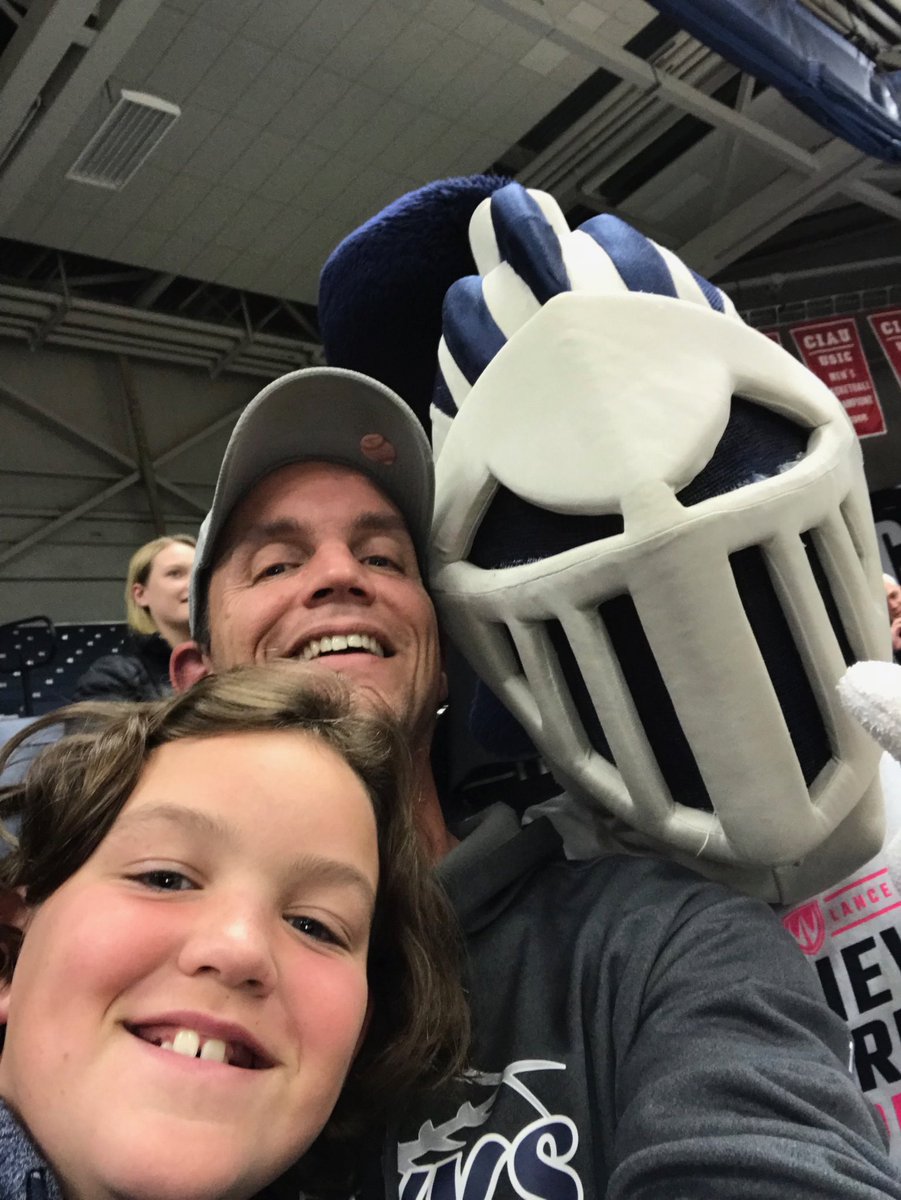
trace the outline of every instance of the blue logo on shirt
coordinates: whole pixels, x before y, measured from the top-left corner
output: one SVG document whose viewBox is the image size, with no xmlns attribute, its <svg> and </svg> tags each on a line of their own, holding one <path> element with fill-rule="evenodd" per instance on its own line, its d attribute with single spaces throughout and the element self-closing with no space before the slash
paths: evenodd
<svg viewBox="0 0 901 1200">
<path fill-rule="evenodd" d="M 422 1125 L 415 1140 L 398 1145 L 399 1200 L 491 1200 L 503 1182 L 525 1200 L 583 1200 L 583 1187 L 577 1172 L 568 1165 L 578 1146 L 578 1131 L 570 1117 L 551 1113 L 520 1076 L 538 1071 L 565 1070 L 565 1064 L 543 1060 L 524 1060 L 510 1064 L 501 1074 L 469 1073 L 466 1080 L 475 1087 L 490 1088 L 488 1096 L 480 1103 L 464 1102 L 451 1119 L 436 1126 L 431 1120 Z M 527 1121 L 511 1139 L 494 1132 L 478 1132 L 489 1122 L 497 1104 L 513 1100 L 512 1092 L 524 1099 L 537 1116 Z"/>
</svg>

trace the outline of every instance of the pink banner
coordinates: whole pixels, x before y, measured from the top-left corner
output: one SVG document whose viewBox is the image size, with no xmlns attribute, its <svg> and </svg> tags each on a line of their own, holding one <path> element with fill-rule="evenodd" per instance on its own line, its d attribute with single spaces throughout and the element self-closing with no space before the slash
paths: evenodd
<svg viewBox="0 0 901 1200">
<path fill-rule="evenodd" d="M 792 325 L 790 332 L 806 366 L 824 382 L 841 401 L 860 438 L 886 433 L 884 417 L 866 359 L 855 319 L 851 316 Z"/>
<path fill-rule="evenodd" d="M 892 369 L 897 381 L 901 386 L 901 308 L 893 308 L 874 313 L 868 316 L 869 323 Z"/>
</svg>

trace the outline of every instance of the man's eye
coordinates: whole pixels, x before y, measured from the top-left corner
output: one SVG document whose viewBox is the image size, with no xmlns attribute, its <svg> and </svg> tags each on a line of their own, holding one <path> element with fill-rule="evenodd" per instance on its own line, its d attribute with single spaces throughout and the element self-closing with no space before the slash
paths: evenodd
<svg viewBox="0 0 901 1200">
<path fill-rule="evenodd" d="M 361 560 L 366 564 L 375 567 L 398 571 L 402 570 L 401 565 L 395 560 L 384 554 L 371 554 L 366 556 Z"/>
<path fill-rule="evenodd" d="M 194 889 L 195 885 L 187 876 L 180 872 L 170 869 L 161 868 L 143 872 L 130 876 L 131 879 L 153 890 L 162 891 L 181 891 Z"/>
<path fill-rule="evenodd" d="M 289 568 L 289 564 L 285 562 L 277 562 L 268 565 L 257 572 L 255 579 L 271 578 L 278 576 L 286 572 Z"/>
<path fill-rule="evenodd" d="M 314 918 L 303 915 L 288 915 L 285 919 L 297 931 L 314 940 L 336 945 L 344 945 L 344 941 L 335 932 L 322 922 Z"/>
</svg>

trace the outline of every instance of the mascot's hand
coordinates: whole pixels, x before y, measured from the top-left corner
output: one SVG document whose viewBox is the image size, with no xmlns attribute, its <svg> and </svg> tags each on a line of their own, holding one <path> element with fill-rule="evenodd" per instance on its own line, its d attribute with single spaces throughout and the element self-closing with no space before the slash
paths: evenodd
<svg viewBox="0 0 901 1200">
<path fill-rule="evenodd" d="M 480 275 L 463 277 L 449 288 L 443 307 L 443 332 L 438 351 L 438 378 L 431 411 L 433 445 L 438 458 L 449 425 L 483 371 L 514 336 L 534 319 L 553 298 L 568 294 L 612 297 L 638 293 L 672 298 L 739 319 L 728 296 L 686 266 L 675 254 L 655 243 L 612 214 L 598 215 L 571 231 L 557 202 L 549 195 L 511 182 L 480 203 L 473 214 L 469 231 L 471 250 Z M 641 421 L 645 419 L 633 403 L 619 406 L 620 419 Z M 547 366 L 564 387 L 566 357 Z M 543 336 L 548 351 L 554 355 L 548 336 Z"/>
<path fill-rule="evenodd" d="M 839 682 L 838 691 L 844 707 L 872 736 L 884 749 L 897 759 L 901 760 L 901 666 L 893 663 L 877 661 L 866 661 L 853 664 Z"/>
</svg>

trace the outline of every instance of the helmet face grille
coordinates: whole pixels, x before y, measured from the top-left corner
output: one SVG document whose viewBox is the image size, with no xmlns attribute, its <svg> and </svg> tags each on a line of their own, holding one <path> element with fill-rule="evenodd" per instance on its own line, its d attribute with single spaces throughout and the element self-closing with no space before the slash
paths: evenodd
<svg viewBox="0 0 901 1200">
<path fill-rule="evenodd" d="M 549 620 L 544 625 L 586 736 L 592 748 L 615 766 L 615 759 L 593 702 L 571 646 L 561 623 L 556 620 Z"/>
<path fill-rule="evenodd" d="M 793 635 L 768 571 L 764 554 L 759 546 L 750 546 L 730 555 L 730 563 L 743 607 L 769 675 L 806 783 L 808 788 L 833 756 L 825 725 Z"/>
<path fill-rule="evenodd" d="M 631 596 L 623 594 L 602 603 L 598 610 L 604 622 L 650 746 L 673 797 L 682 805 L 713 813 L 714 807 L 648 640 Z"/>
<path fill-rule="evenodd" d="M 811 569 L 846 666 L 851 666 L 858 659 L 851 647 L 846 630 L 839 614 L 835 599 L 819 554 L 817 548 L 813 533 L 809 531 L 801 535 Z"/>
</svg>

